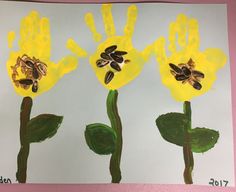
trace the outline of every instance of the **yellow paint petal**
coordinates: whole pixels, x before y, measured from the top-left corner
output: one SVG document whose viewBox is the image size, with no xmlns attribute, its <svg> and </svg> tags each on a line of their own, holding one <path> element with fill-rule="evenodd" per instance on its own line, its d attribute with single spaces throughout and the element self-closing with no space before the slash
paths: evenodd
<svg viewBox="0 0 236 192">
<path fill-rule="evenodd" d="M 78 61 L 76 57 L 72 56 L 67 56 L 63 58 L 61 59 L 63 60 L 59 61 L 58 65 L 59 65 L 57 70 L 59 71 L 60 77 L 61 77 L 66 74 L 69 73 L 77 68 Z"/>
<path fill-rule="evenodd" d="M 178 44 L 181 50 L 182 49 L 186 46 L 186 42 L 187 26 L 187 17 L 185 15 L 181 14 L 179 15 L 178 15 L 175 27 L 177 28 L 175 29 L 177 33 L 178 37 Z"/>
<path fill-rule="evenodd" d="M 169 27 L 169 43 L 170 41 L 169 46 L 170 53 L 171 51 L 173 54 L 176 50 L 176 26 L 175 28 L 176 24 L 174 22 L 170 24 Z"/>
<path fill-rule="evenodd" d="M 212 63 L 215 63 L 217 67 L 216 69 L 218 70 L 219 69 L 224 66 L 227 61 L 227 57 L 226 56 L 222 50 L 217 48 L 209 48 L 204 51 L 204 55 L 206 56 L 206 59 Z"/>
<path fill-rule="evenodd" d="M 92 13 L 87 13 L 85 16 L 85 22 L 88 27 L 92 33 L 93 34 L 93 38 L 95 42 L 99 42 L 102 38 L 101 34 L 98 33 L 95 25 L 94 18 Z"/>
<path fill-rule="evenodd" d="M 8 47 L 11 48 L 12 48 L 14 40 L 15 40 L 15 33 L 16 32 L 12 31 L 8 33 Z"/>
<path fill-rule="evenodd" d="M 107 35 L 107 37 L 110 37 L 115 35 L 115 28 L 112 14 L 111 10 L 112 8 L 112 4 L 103 4 L 101 10 L 102 15 L 104 23 L 105 31 Z"/>
<path fill-rule="evenodd" d="M 199 48 L 200 42 L 200 38 L 198 26 L 198 21 L 195 19 L 189 19 L 189 21 L 188 26 L 189 24 L 188 32 L 189 36 L 188 34 L 188 49 L 190 49 L 194 51 L 194 50 L 198 50 Z"/>
<path fill-rule="evenodd" d="M 87 52 L 80 47 L 73 39 L 68 39 L 67 44 L 67 48 L 70 50 L 79 57 L 85 57 L 87 56 Z"/>
<path fill-rule="evenodd" d="M 129 6 L 127 14 L 127 21 L 126 25 L 124 29 L 124 34 L 129 37 L 131 38 L 133 34 L 136 21 L 137 17 L 137 13 L 138 11 L 136 6 L 134 5 L 130 5 L 132 6 Z"/>
</svg>

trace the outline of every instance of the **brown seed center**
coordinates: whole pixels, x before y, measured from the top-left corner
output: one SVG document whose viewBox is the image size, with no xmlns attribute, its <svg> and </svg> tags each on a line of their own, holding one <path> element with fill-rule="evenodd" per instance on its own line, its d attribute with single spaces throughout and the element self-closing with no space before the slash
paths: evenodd
<svg viewBox="0 0 236 192">
<path fill-rule="evenodd" d="M 30 57 L 25 54 L 21 57 L 18 57 L 15 65 L 13 66 L 11 66 L 12 72 L 12 79 L 15 85 L 24 89 L 27 90 L 31 87 L 32 92 L 37 92 L 39 87 L 39 82 L 43 77 L 47 75 L 47 65 L 34 57 Z M 23 78 L 17 79 L 17 78 L 19 75 L 18 69 L 24 77 Z"/>
<path fill-rule="evenodd" d="M 110 68 L 106 73 L 105 75 L 104 82 L 106 84 L 110 83 L 111 81 L 114 77 L 116 72 L 120 72 L 122 69 L 123 64 L 126 64 L 130 62 L 130 60 L 126 59 L 125 59 L 122 57 L 128 53 L 125 51 L 118 51 L 117 49 L 117 45 L 112 45 L 108 47 L 100 54 L 100 57 L 96 62 L 97 67 L 101 68 L 107 66 L 111 67 Z"/>
<path fill-rule="evenodd" d="M 190 58 L 188 62 L 186 63 L 181 63 L 176 65 L 172 63 L 169 63 L 170 69 L 171 74 L 175 77 L 176 81 L 179 81 L 183 83 L 181 84 L 185 84 L 187 81 L 194 89 L 199 90 L 203 87 L 202 86 L 200 82 L 205 76 L 202 72 L 195 70 L 195 62 Z"/>
</svg>

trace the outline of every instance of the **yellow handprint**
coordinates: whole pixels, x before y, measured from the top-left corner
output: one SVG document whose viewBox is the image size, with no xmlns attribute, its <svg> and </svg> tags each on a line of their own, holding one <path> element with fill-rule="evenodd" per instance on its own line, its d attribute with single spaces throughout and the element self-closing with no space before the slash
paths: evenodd
<svg viewBox="0 0 236 192">
<path fill-rule="evenodd" d="M 42 93 L 47 91 L 53 87 L 56 83 L 64 74 L 68 73 L 77 68 L 77 58 L 73 56 L 67 56 L 61 59 L 58 64 L 56 64 L 50 60 L 51 48 L 50 26 L 49 21 L 46 17 L 40 18 L 39 13 L 33 10 L 29 15 L 22 19 L 20 28 L 19 51 L 11 51 L 9 58 L 7 62 L 7 70 L 16 92 L 22 96 L 27 96 L 34 97 Z M 8 37 L 9 46 L 10 48 L 14 40 L 15 34 L 14 32 L 9 32 Z M 85 56 L 86 52 L 81 49 L 82 54 L 79 56 Z"/>
<path fill-rule="evenodd" d="M 208 91 L 212 86 L 216 78 L 216 73 L 220 68 L 224 66 L 227 60 L 226 56 L 220 49 L 214 48 L 209 48 L 202 52 L 199 50 L 200 38 L 198 28 L 198 23 L 196 19 L 188 18 L 183 14 L 179 14 L 176 21 L 170 24 L 169 33 L 169 50 L 171 54 L 170 56 L 166 56 L 165 43 L 165 38 L 160 38 L 156 44 L 157 54 L 157 60 L 159 63 L 160 68 L 160 72 L 162 79 L 163 84 L 168 87 L 171 91 L 172 96 L 179 101 L 190 101 L 193 97 L 201 95 Z M 178 36 L 178 39 L 175 37 Z"/>
<path fill-rule="evenodd" d="M 106 40 L 98 45 L 96 51 L 90 58 L 90 62 L 94 71 L 95 71 L 97 77 L 101 84 L 110 90 L 115 90 L 125 85 L 137 77 L 141 72 L 146 61 L 148 60 L 149 56 L 153 50 L 153 46 L 151 45 L 147 47 L 144 51 L 140 52 L 133 47 L 132 42 L 132 34 L 133 36 L 138 11 L 136 6 L 134 5 L 129 6 L 127 13 L 127 22 L 124 28 L 124 36 L 117 36 L 115 32 L 115 28 L 113 18 L 111 11 L 112 5 L 110 4 L 103 4 L 101 10 L 105 28 L 105 32 L 107 36 Z M 93 39 L 97 42 L 101 41 L 102 36 L 97 32 L 92 12 L 85 15 L 85 21 L 93 35 Z"/>
</svg>

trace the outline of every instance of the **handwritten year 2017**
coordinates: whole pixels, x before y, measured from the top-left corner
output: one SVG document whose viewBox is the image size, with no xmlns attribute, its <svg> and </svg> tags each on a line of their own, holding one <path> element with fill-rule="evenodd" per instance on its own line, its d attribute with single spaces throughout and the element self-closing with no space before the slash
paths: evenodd
<svg viewBox="0 0 236 192">
<path fill-rule="evenodd" d="M 218 180 L 211 178 L 209 184 L 213 186 L 217 186 L 226 187 L 228 185 L 229 181 L 225 180 Z"/>
</svg>

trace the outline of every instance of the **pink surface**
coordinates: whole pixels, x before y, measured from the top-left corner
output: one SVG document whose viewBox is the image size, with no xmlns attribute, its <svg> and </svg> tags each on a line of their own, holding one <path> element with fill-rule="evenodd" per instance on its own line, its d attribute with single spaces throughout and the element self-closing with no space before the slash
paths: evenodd
<svg viewBox="0 0 236 192">
<path fill-rule="evenodd" d="M 75 184 L 71 185 L 53 184 L 48 185 L 42 184 L 7 184 L 5 185 L 0 185 L 0 191 L 7 192 L 11 192 L 15 191 L 20 192 L 25 192 L 32 191 L 36 192 L 40 191 L 45 192 L 50 192 L 55 191 L 60 192 L 64 191 L 73 192 L 81 191 L 82 192 L 127 192 L 133 191 L 138 192 L 171 192 L 169 191 L 179 192 L 236 192 L 236 187 L 226 187 L 228 188 L 221 187 L 201 186 L 193 185 L 189 186 L 185 185 L 168 185 L 134 184 L 93 184 L 89 185 Z M 233 119 L 234 131 L 234 151 L 236 148 L 236 120 L 235 116 L 236 112 L 236 56 L 236 0 L 170 0 L 154 1 L 151 2 L 169 2 L 188 3 L 226 3 L 228 11 L 228 24 L 229 42 L 229 46 L 231 69 L 232 87 L 233 113 L 234 121 Z M 108 2 L 108 1 L 103 0 L 43 0 L 37 0 L 43 2 L 62 2 L 69 3 L 67 2 L 79 3 L 83 2 L 84 3 L 92 2 L 95 3 Z M 118 0 L 110 0 L 109 2 L 149 2 L 151 1 L 145 0 L 124 0 L 126 1 Z M 236 153 L 234 153 L 234 159 L 236 159 Z M 236 165 L 235 167 L 235 174 L 236 172 Z M 235 183 L 236 185 L 236 178 Z"/>
</svg>

